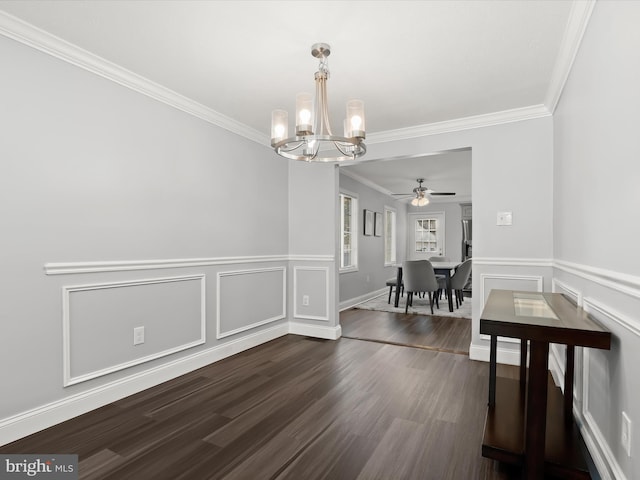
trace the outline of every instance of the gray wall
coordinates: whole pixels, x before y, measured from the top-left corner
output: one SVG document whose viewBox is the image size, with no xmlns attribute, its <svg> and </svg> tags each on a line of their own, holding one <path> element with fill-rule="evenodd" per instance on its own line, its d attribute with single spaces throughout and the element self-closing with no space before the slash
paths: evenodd
<svg viewBox="0 0 640 480">
<path fill-rule="evenodd" d="M 289 181 L 288 162 L 274 155 L 272 150 L 106 79 L 0 35 L 0 56 L 3 65 L 0 77 L 0 195 L 2 288 L 0 349 L 2 396 L 0 403 L 0 444 L 26 432 L 19 425 L 31 422 L 45 426 L 209 362 L 229 352 L 287 333 L 286 289 L 289 264 Z M 252 305 L 257 317 L 243 313 L 238 303 L 224 300 L 239 294 L 245 299 L 262 278 L 266 278 L 274 295 L 254 295 Z M 132 346 L 133 327 L 146 326 L 145 345 Z M 329 254 L 333 255 L 333 232 L 328 232 Z M 331 209 L 320 221 L 333 222 Z M 167 298 L 180 312 L 165 308 Z M 226 338 L 223 334 L 236 330 L 244 333 Z"/>
<path fill-rule="evenodd" d="M 363 230 L 363 209 L 384 213 L 384 206 L 396 209 L 397 249 L 397 259 L 401 262 L 404 256 L 406 241 L 406 204 L 398 201 L 344 174 L 339 174 L 340 190 L 356 194 L 358 198 L 358 270 L 339 274 L 340 307 L 341 309 L 369 298 L 382 289 L 386 288 L 385 282 L 396 275 L 396 269 L 391 266 L 384 267 L 384 236 L 365 236 Z"/>
<path fill-rule="evenodd" d="M 637 60 L 640 38 L 637 27 L 640 22 L 640 2 L 596 2 L 581 46 L 554 116 L 554 290 L 570 294 L 613 333 L 611 351 L 583 350 L 577 359 L 575 408 L 584 426 L 584 435 L 603 478 L 630 479 L 640 478 L 640 384 L 637 373 L 640 362 L 640 255 L 636 252 L 640 230 L 637 212 L 640 201 L 640 149 L 637 117 L 640 110 L 640 64 Z M 625 411 L 633 423 L 631 458 L 623 449 L 621 443 L 621 413 Z M 559 373 L 564 369 L 563 350 L 555 349 Z"/>
</svg>

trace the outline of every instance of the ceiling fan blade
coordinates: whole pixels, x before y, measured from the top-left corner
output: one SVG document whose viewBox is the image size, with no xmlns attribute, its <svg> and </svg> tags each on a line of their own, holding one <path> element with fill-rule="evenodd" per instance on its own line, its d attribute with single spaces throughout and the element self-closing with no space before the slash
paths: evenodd
<svg viewBox="0 0 640 480">
<path fill-rule="evenodd" d="M 433 196 L 450 196 L 455 195 L 455 192 L 430 192 L 430 195 Z"/>
<path fill-rule="evenodd" d="M 393 193 L 390 195 L 397 196 L 412 196 L 416 194 L 414 193 Z"/>
</svg>

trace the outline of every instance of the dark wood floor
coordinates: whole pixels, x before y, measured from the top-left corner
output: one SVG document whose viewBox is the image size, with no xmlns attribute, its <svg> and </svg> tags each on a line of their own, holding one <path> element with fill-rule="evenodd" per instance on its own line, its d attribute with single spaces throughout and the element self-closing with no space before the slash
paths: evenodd
<svg viewBox="0 0 640 480">
<path fill-rule="evenodd" d="M 455 353 L 344 338 L 334 342 L 289 335 L 226 359 L 0 448 L 1 453 L 78 453 L 81 479 L 251 479 L 387 479 L 461 479 L 516 479 L 514 472 L 480 456 L 488 386 L 488 365 Z M 518 374 L 513 367 L 499 366 L 499 375 L 512 377 Z M 378 312 L 366 312 L 373 318 Z"/>
<path fill-rule="evenodd" d="M 354 309 L 341 312 L 340 319 L 343 337 L 364 340 L 428 349 L 442 352 L 463 354 L 468 355 L 471 341 L 471 319 L 450 317 L 445 317 L 374 311 Z"/>
</svg>

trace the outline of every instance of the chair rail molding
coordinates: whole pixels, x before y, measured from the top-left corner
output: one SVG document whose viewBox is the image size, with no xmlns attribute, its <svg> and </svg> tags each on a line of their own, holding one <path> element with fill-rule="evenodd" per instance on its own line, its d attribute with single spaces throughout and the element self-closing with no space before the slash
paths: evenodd
<svg viewBox="0 0 640 480">
<path fill-rule="evenodd" d="M 577 276 L 600 285 L 626 294 L 627 295 L 640 299 L 640 276 L 632 275 L 601 268 L 560 260 L 554 260 L 553 267 L 557 269 Z"/>
<path fill-rule="evenodd" d="M 165 259 L 100 261 L 66 262 L 50 262 L 44 264 L 44 271 L 46 275 L 62 275 L 86 273 L 118 272 L 125 271 L 163 269 L 211 266 L 221 265 L 272 262 L 334 262 L 335 255 L 290 255 L 282 254 L 276 255 L 235 256 L 200 258 L 180 258 L 176 259 L 170 258 Z"/>
<path fill-rule="evenodd" d="M 524 257 L 520 258 L 498 257 L 472 257 L 472 264 L 475 265 L 504 266 L 516 266 L 539 267 L 549 267 L 553 266 L 553 260 L 549 258 L 532 258 Z"/>
</svg>

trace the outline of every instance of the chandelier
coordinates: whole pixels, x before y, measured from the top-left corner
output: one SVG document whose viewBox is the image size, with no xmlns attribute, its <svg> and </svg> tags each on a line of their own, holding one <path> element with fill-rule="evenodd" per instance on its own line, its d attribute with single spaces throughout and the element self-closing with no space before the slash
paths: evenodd
<svg viewBox="0 0 640 480">
<path fill-rule="evenodd" d="M 284 110 L 276 110 L 272 111 L 271 144 L 277 154 L 290 159 L 320 162 L 331 162 L 357 159 L 366 153 L 365 132 L 364 103 L 360 100 L 351 100 L 347 102 L 344 124 L 344 136 L 334 135 L 330 126 L 326 83 L 329 77 L 327 58 L 330 54 L 330 45 L 318 43 L 312 46 L 311 54 L 319 60 L 319 67 L 315 75 L 316 92 L 314 100 L 310 94 L 304 93 L 298 94 L 296 98 L 296 111 L 295 136 L 288 137 L 288 113 Z"/>
</svg>

